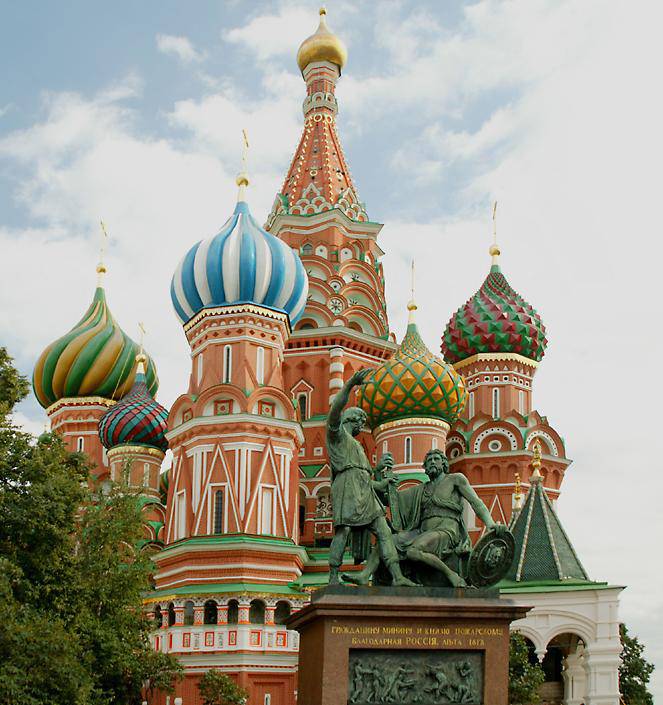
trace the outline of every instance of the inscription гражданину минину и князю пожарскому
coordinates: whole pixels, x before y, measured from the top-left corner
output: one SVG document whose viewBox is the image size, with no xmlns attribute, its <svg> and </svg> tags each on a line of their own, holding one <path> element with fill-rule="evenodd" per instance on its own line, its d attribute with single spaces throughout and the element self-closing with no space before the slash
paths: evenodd
<svg viewBox="0 0 663 705">
<path fill-rule="evenodd" d="M 331 635 L 349 636 L 351 640 L 350 647 L 402 647 L 467 648 L 485 648 L 487 639 L 503 636 L 504 630 L 500 627 L 451 626 L 429 627 L 421 627 L 373 625 L 367 626 L 331 625 Z"/>
</svg>

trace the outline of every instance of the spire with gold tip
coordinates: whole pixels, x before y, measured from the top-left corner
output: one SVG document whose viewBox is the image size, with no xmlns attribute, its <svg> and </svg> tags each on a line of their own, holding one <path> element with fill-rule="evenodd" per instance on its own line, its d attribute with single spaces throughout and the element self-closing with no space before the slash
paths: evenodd
<svg viewBox="0 0 663 705">
<path fill-rule="evenodd" d="M 412 285 L 412 297 L 407 307 L 409 312 L 407 331 L 394 356 L 377 368 L 369 377 L 366 384 L 358 391 L 358 403 L 367 415 L 369 425 L 374 428 L 391 421 L 407 418 L 439 418 L 450 424 L 457 420 L 466 402 L 466 390 L 463 378 L 443 359 L 430 352 L 422 340 L 415 321 L 416 304 Z M 414 281 L 414 262 L 412 266 Z"/>
<path fill-rule="evenodd" d="M 301 72 L 306 66 L 315 62 L 327 61 L 336 65 L 342 70 L 347 60 L 347 50 L 343 42 L 334 34 L 330 31 L 326 23 L 326 9 L 322 6 L 319 11 L 320 19 L 318 29 L 301 44 L 297 56 L 297 62 Z"/>
<path fill-rule="evenodd" d="M 69 332 L 49 345 L 39 356 L 33 372 L 33 388 L 38 401 L 45 408 L 65 398 L 98 397 L 110 400 L 118 400 L 127 393 L 133 384 L 135 375 L 134 360 L 140 348 L 118 325 L 109 309 L 103 286 L 103 277 L 106 272 L 104 254 L 107 235 L 102 221 L 102 244 L 100 250 L 100 260 L 97 266 L 98 283 L 92 302 L 82 318 Z M 158 387 L 158 379 L 153 361 L 147 357 L 145 381 L 151 393 L 155 393 Z"/>
</svg>

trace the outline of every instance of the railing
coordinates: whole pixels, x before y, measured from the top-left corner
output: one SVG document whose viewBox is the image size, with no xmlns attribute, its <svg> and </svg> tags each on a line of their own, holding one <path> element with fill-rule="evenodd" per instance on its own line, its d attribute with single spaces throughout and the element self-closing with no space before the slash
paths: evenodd
<svg viewBox="0 0 663 705">
<path fill-rule="evenodd" d="M 299 634 L 280 625 L 235 624 L 237 625 L 217 625 L 173 626 L 158 630 L 151 638 L 155 650 L 182 654 L 221 651 L 252 651 L 259 652 L 274 651 L 284 653 L 297 653 L 299 644 Z"/>
</svg>

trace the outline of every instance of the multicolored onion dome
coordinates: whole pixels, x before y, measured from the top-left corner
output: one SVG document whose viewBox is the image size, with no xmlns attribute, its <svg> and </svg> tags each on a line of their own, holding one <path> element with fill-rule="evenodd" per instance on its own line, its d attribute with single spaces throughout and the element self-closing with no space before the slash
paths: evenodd
<svg viewBox="0 0 663 705">
<path fill-rule="evenodd" d="M 46 408 L 62 398 L 96 396 L 114 400 L 120 400 L 133 385 L 135 376 L 135 359 L 140 350 L 139 345 L 126 335 L 116 322 L 107 305 L 104 289 L 100 286 L 96 289 L 92 303 L 81 320 L 71 331 L 48 346 L 38 358 L 33 375 L 33 389 L 40 404 Z M 147 366 L 146 383 L 151 393 L 155 393 L 158 387 L 158 380 L 154 363 L 149 359 Z"/>
<path fill-rule="evenodd" d="M 263 230 L 252 216 L 245 201 L 239 200 L 233 214 L 216 235 L 193 246 L 181 261 L 172 279 L 171 288 L 172 303 L 181 322 L 185 324 L 202 309 L 242 303 L 252 303 L 288 314 L 292 326 L 303 313 L 308 294 L 308 277 L 298 254 L 284 242 Z"/>
<path fill-rule="evenodd" d="M 441 349 L 446 359 L 454 363 L 480 353 L 514 353 L 538 362 L 542 359 L 547 343 L 545 328 L 540 317 L 533 307 L 527 302 L 509 285 L 498 264 L 493 264 L 487 278 L 474 296 L 452 316 L 444 332 Z"/>
<path fill-rule="evenodd" d="M 168 411 L 153 398 L 147 386 L 143 364 L 144 356 L 139 355 L 137 370 L 134 383 L 129 393 L 103 415 L 99 423 L 99 436 L 103 445 L 108 449 L 123 445 L 140 445 L 155 448 L 165 452 L 168 446 L 166 436 Z"/>
<path fill-rule="evenodd" d="M 367 382 L 358 393 L 358 405 L 366 412 L 371 428 L 399 419 L 417 417 L 442 419 L 450 424 L 456 421 L 465 405 L 467 395 L 463 378 L 446 362 L 429 351 L 423 341 L 411 314 L 405 336 L 394 356 L 379 367 L 369 376 Z M 417 308 L 413 303 L 408 307 L 412 313 Z"/>
</svg>

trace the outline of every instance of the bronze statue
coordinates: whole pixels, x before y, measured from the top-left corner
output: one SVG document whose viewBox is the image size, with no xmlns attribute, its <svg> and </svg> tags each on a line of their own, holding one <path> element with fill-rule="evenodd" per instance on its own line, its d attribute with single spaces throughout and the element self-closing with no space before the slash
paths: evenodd
<svg viewBox="0 0 663 705">
<path fill-rule="evenodd" d="M 377 481 L 373 479 L 373 471 L 362 446 L 355 438 L 362 430 L 366 421 L 366 415 L 361 409 L 353 407 L 346 409 L 351 389 L 363 383 L 370 370 L 362 369 L 354 374 L 344 385 L 332 402 L 327 423 L 327 444 L 332 474 L 332 497 L 334 533 L 329 554 L 330 584 L 339 583 L 339 572 L 348 539 L 352 535 L 354 559 L 365 560 L 370 548 L 370 534 L 376 537 L 376 554 L 390 572 L 393 584 L 412 586 L 416 584 L 403 576 L 392 534 L 386 519 L 386 511 L 376 492 L 385 490 L 393 478 Z M 382 458 L 376 469 L 381 472 L 389 463 L 389 458 Z"/>
</svg>

